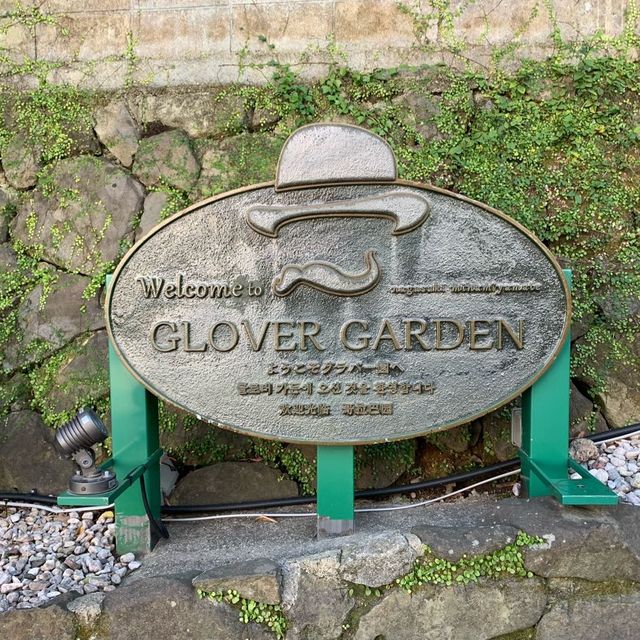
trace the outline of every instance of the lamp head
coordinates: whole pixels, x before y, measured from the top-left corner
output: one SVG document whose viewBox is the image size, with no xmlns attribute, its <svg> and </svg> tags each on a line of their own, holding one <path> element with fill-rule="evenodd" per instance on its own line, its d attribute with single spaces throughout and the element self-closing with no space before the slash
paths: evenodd
<svg viewBox="0 0 640 640">
<path fill-rule="evenodd" d="M 102 493 L 117 487 L 117 481 L 112 471 L 98 469 L 95 465 L 95 454 L 92 449 L 93 445 L 103 442 L 108 436 L 107 429 L 102 421 L 92 409 L 82 409 L 79 413 L 57 429 L 55 436 L 55 446 L 62 455 L 72 458 L 78 467 L 69 482 L 69 491 L 74 494 L 85 495 Z"/>
<path fill-rule="evenodd" d="M 104 441 L 108 435 L 106 427 L 102 421 L 93 410 L 84 408 L 75 416 L 58 428 L 55 435 L 55 440 L 56 446 L 61 453 L 68 457 L 81 449 L 85 449 Z"/>
</svg>

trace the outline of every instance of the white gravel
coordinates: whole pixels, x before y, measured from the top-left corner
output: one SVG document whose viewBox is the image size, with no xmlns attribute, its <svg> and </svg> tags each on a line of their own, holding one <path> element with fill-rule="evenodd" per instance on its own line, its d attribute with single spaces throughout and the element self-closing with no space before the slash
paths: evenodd
<svg viewBox="0 0 640 640">
<path fill-rule="evenodd" d="M 640 507 L 640 434 L 607 443 L 595 444 L 590 441 L 586 441 L 584 446 L 575 448 L 577 454 L 573 457 L 583 464 L 591 474 L 615 492 L 623 501 Z M 577 473 L 571 477 L 579 477 Z M 590 447 L 586 442 L 590 443 Z"/>
<path fill-rule="evenodd" d="M 128 573 L 141 566 L 132 553 L 124 554 L 118 559 L 113 555 L 115 527 L 112 511 L 90 512 L 51 513 L 38 509 L 4 507 L 0 502 L 0 611 L 37 607 L 62 594 L 69 592 L 81 594 L 113 591 Z"/>
</svg>

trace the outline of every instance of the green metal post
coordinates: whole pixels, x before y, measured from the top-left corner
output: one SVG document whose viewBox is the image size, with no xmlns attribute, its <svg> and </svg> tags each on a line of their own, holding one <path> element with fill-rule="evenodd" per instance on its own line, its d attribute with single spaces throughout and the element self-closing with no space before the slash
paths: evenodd
<svg viewBox="0 0 640 640">
<path fill-rule="evenodd" d="M 157 398 L 148 392 L 126 369 L 110 344 L 109 353 L 112 441 L 114 470 L 118 479 L 123 478 L 136 467 L 146 464 L 149 459 L 159 448 L 158 409 Z M 156 542 L 143 504 L 140 482 L 136 481 L 115 500 L 116 544 L 119 555 L 127 552 L 142 553 L 150 551 Z M 161 501 L 159 462 L 148 466 L 144 476 L 150 510 L 154 518 L 159 518 Z"/>
<path fill-rule="evenodd" d="M 570 380 L 570 335 L 552 365 L 539 380 L 522 395 L 522 452 L 527 456 L 522 458 L 522 465 L 525 493 L 530 497 L 551 495 L 550 489 L 544 481 L 530 470 L 529 458 L 543 465 L 554 478 L 567 477 L 568 463 Z"/>
<path fill-rule="evenodd" d="M 522 439 L 520 452 L 524 493 L 529 497 L 552 495 L 563 504 L 579 504 L 608 505 L 617 503 L 617 496 L 582 468 L 568 458 L 570 412 L 570 333 L 557 358 L 545 373 L 522 396 Z M 568 476 L 568 467 L 580 475 L 579 479 L 571 480 Z M 571 288 L 572 274 L 570 270 L 563 271 Z"/>
<path fill-rule="evenodd" d="M 353 534 L 354 530 L 354 451 L 352 446 L 317 446 L 317 533 L 319 538 Z"/>
<path fill-rule="evenodd" d="M 112 455 L 116 476 L 120 481 L 141 465 L 147 466 L 144 476 L 148 502 L 152 516 L 156 519 L 160 517 L 161 495 L 160 486 L 158 400 L 140 384 L 125 367 L 110 342 L 109 355 Z M 118 553 L 143 553 L 151 550 L 157 541 L 144 508 L 140 482 L 136 481 L 115 499 L 116 544 Z M 107 287 L 112 276 L 107 276 L 106 281 Z"/>
</svg>

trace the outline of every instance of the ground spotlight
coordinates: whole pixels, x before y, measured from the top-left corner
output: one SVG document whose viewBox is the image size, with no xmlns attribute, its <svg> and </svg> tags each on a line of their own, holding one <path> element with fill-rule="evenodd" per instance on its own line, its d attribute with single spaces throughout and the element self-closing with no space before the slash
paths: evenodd
<svg viewBox="0 0 640 640">
<path fill-rule="evenodd" d="M 55 436 L 55 444 L 60 453 L 66 457 L 73 459 L 78 467 L 69 481 L 69 492 L 79 495 L 87 495 L 103 493 L 117 487 L 117 481 L 114 473 L 108 470 L 101 470 L 95 466 L 95 454 L 91 446 L 104 441 L 108 434 L 104 424 L 92 409 L 82 409 L 79 413 L 57 429 Z"/>
</svg>

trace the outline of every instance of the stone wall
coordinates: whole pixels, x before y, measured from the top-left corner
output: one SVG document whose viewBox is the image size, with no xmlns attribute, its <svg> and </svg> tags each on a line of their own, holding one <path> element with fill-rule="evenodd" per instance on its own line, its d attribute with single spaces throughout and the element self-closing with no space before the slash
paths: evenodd
<svg viewBox="0 0 640 640">
<path fill-rule="evenodd" d="M 0 634 L 13 640 L 96 638 L 102 640 L 192 639 L 241 640 L 587 640 L 631 640 L 638 637 L 638 612 L 640 608 L 640 544 L 635 507 L 595 508 L 562 507 L 550 500 L 510 500 L 494 503 L 468 502 L 422 513 L 423 523 L 408 529 L 372 531 L 371 523 L 357 536 L 320 542 L 309 539 L 309 528 L 304 529 L 305 540 L 291 540 L 291 522 L 257 523 L 249 530 L 243 523 L 241 536 L 250 537 L 241 562 L 215 562 L 215 557 L 238 553 L 218 527 L 203 531 L 199 543 L 192 532 L 189 546 L 176 549 L 184 535 L 176 531 L 179 540 L 164 545 L 114 591 L 75 597 L 76 593 L 56 597 L 46 608 L 12 611 L 0 615 Z M 273 542 L 274 527 L 289 541 Z"/>
<path fill-rule="evenodd" d="M 277 54 L 281 63 L 300 64 L 302 54 L 309 63 L 303 68 L 307 77 L 318 77 L 325 72 L 330 51 L 339 51 L 356 70 L 439 62 L 460 63 L 461 59 L 486 65 L 497 46 L 518 44 L 521 56 L 546 57 L 554 48 L 554 29 L 564 40 L 577 41 L 599 34 L 609 38 L 623 35 L 626 13 L 633 9 L 630 0 L 520 0 L 511 3 L 500 0 L 457 0 L 437 4 L 426 0 L 294 0 L 207 0 L 90 0 L 85 2 L 57 0 L 22 0 L 22 7 L 36 6 L 55 17 L 58 25 L 45 22 L 32 26 L 16 25 L 10 29 L 8 42 L 16 55 L 65 65 L 49 74 L 51 80 L 110 90 L 134 82 L 160 86 L 218 84 L 238 81 L 265 82 L 265 74 L 243 66 L 243 62 L 266 63 Z M 17 6 L 14 0 L 0 0 L 0 12 L 9 13 Z M 464 44 L 463 56 L 453 54 Z M 448 7 L 436 12 L 434 4 Z"/>
</svg>

